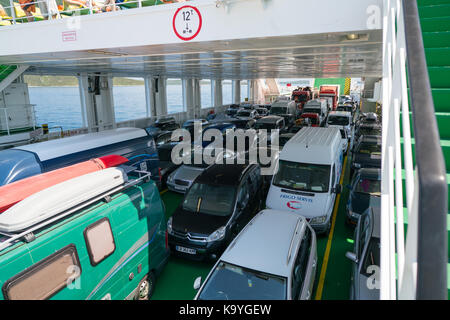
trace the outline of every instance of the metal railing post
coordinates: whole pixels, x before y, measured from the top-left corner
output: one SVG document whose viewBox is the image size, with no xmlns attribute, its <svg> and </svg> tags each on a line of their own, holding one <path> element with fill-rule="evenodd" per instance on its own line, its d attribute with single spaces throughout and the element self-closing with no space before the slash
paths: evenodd
<svg viewBox="0 0 450 320">
<path fill-rule="evenodd" d="M 16 16 L 15 9 L 14 5 L 13 0 L 9 0 L 11 13 L 13 20 L 14 24 L 16 24 Z"/>
</svg>

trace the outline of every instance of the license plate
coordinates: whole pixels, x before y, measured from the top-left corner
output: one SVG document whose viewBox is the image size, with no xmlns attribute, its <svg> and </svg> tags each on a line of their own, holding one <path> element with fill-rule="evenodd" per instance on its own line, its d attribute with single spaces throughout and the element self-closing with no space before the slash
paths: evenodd
<svg viewBox="0 0 450 320">
<path fill-rule="evenodd" d="M 177 251 L 189 254 L 194 255 L 196 254 L 196 250 L 195 249 L 187 248 L 179 246 L 176 246 L 176 249 Z"/>
</svg>

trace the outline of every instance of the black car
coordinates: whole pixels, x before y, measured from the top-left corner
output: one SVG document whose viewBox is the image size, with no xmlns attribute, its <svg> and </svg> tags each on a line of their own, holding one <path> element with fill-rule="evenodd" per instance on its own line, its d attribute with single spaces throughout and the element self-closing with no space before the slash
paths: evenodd
<svg viewBox="0 0 450 320">
<path fill-rule="evenodd" d="M 173 131 L 180 128 L 180 126 L 176 121 L 174 117 L 162 117 L 158 119 L 157 119 L 154 124 L 154 127 L 158 128 L 163 131 Z"/>
<path fill-rule="evenodd" d="M 230 121 L 231 123 L 235 124 L 237 129 L 244 129 L 244 130 L 253 128 L 254 124 L 255 124 L 256 120 L 252 118 L 240 118 L 238 119 L 234 119 Z"/>
<path fill-rule="evenodd" d="M 373 135 L 374 136 L 381 136 L 382 132 L 382 128 L 381 124 L 375 123 L 360 123 L 357 127 L 355 131 L 355 139 L 357 139 L 361 136 Z"/>
<path fill-rule="evenodd" d="M 380 234 L 381 212 L 380 205 L 375 205 L 368 208 L 359 218 L 354 234 L 354 248 L 352 252 L 347 252 L 346 257 L 352 261 L 352 267 L 350 291 L 350 300 L 380 300 L 380 290 L 374 281 L 374 276 L 379 269 L 380 265 Z"/>
<path fill-rule="evenodd" d="M 170 174 L 180 166 L 173 163 L 171 154 L 173 149 L 179 142 L 171 142 L 169 143 L 163 144 L 157 147 L 159 160 L 159 165 L 161 184 L 161 188 L 165 188 L 167 179 Z"/>
<path fill-rule="evenodd" d="M 227 109 L 225 113 L 227 116 L 234 117 L 240 108 L 241 107 L 237 104 L 234 104 L 230 105 L 228 109 Z"/>
<path fill-rule="evenodd" d="M 194 120 L 189 120 L 183 123 L 183 124 L 182 128 L 188 131 L 190 131 L 189 132 L 191 136 L 191 140 L 195 139 L 194 138 L 194 133 L 195 123 L 201 123 L 201 128 L 203 128 L 209 124 L 209 123 L 207 120 L 203 119 L 192 119 Z M 201 134 L 201 131 L 198 133 Z"/>
<path fill-rule="evenodd" d="M 354 147 L 353 152 L 351 171 L 350 173 L 352 177 L 354 170 L 362 168 L 381 168 L 381 145 L 382 141 L 380 136 L 361 136 L 358 140 Z"/>
<path fill-rule="evenodd" d="M 206 169 L 195 181 L 186 193 L 184 199 L 168 222 L 168 241 L 171 251 L 175 254 L 195 260 L 216 259 L 234 238 L 262 207 L 263 203 L 263 181 L 260 167 L 256 164 L 215 164 Z"/>
<path fill-rule="evenodd" d="M 346 209 L 347 213 L 347 222 L 350 224 L 356 225 L 360 216 L 371 206 L 378 206 L 380 201 L 381 189 L 381 170 L 374 168 L 362 168 L 355 172 L 351 184 L 347 186 L 350 190 L 349 196 Z"/>
<path fill-rule="evenodd" d="M 266 108 L 262 107 L 258 107 L 254 110 L 256 110 L 258 115 L 256 116 L 256 120 L 257 119 L 267 116 L 269 114 L 269 110 Z"/>
</svg>

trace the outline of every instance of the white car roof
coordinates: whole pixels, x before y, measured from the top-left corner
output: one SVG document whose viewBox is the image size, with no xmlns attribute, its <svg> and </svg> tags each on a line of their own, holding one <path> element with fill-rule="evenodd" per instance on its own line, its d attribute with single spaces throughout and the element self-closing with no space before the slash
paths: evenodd
<svg viewBox="0 0 450 320">
<path fill-rule="evenodd" d="M 34 153 L 39 157 L 40 161 L 44 161 L 79 152 L 129 140 L 147 136 L 145 129 L 133 128 L 118 128 L 116 129 L 103 131 L 99 132 L 80 135 L 37 143 L 13 148 L 15 149 L 29 151 Z"/>
<path fill-rule="evenodd" d="M 339 128 L 335 127 L 329 127 L 325 128 L 321 127 L 306 127 L 301 130 L 285 144 L 280 155 L 280 160 L 292 161 L 302 163 L 331 164 L 335 158 L 336 152 L 339 150 L 341 141 L 341 134 Z"/>
<path fill-rule="evenodd" d="M 331 111 L 328 116 L 340 116 L 351 117 L 351 112 L 345 111 Z"/>
<path fill-rule="evenodd" d="M 220 259 L 221 261 L 262 272 L 285 277 L 289 277 L 295 260 L 295 256 L 301 241 L 304 228 L 307 227 L 305 218 L 295 213 L 278 210 L 267 209 L 262 211 L 257 215 L 253 219 L 243 230 L 228 247 Z"/>
</svg>

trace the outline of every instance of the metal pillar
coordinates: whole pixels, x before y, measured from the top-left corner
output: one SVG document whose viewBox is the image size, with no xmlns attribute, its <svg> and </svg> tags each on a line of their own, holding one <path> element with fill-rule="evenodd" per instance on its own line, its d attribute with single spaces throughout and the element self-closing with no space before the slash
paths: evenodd
<svg viewBox="0 0 450 320">
<path fill-rule="evenodd" d="M 216 79 L 212 81 L 213 95 L 213 107 L 216 108 L 223 106 L 223 101 L 222 84 L 222 80 L 220 79 Z"/>
<path fill-rule="evenodd" d="M 186 113 L 188 118 L 191 119 L 195 117 L 195 113 L 194 84 L 194 79 L 183 79 L 182 82 L 183 82 L 184 98 L 184 105 Z"/>
<path fill-rule="evenodd" d="M 232 95 L 233 103 L 238 104 L 240 104 L 241 96 L 241 81 L 239 80 L 233 80 L 232 89 Z"/>
</svg>

